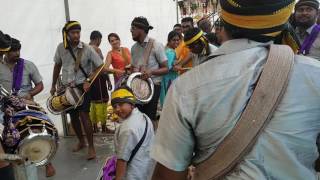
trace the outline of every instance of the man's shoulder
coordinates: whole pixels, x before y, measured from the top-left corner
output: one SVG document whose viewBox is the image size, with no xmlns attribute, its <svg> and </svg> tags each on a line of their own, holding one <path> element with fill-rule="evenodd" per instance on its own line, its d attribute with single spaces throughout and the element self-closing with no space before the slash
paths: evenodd
<svg viewBox="0 0 320 180">
<path fill-rule="evenodd" d="M 135 42 L 131 47 L 131 49 L 137 48 L 138 44 L 139 46 L 138 42 Z"/>
<path fill-rule="evenodd" d="M 163 44 L 157 40 L 153 38 L 152 39 L 154 40 L 153 45 L 155 47 L 163 47 Z"/>
<path fill-rule="evenodd" d="M 58 50 L 65 49 L 64 47 L 64 43 L 62 42 L 60 42 L 57 46 L 57 48 Z"/>
<path fill-rule="evenodd" d="M 295 66 L 300 67 L 300 68 L 307 67 L 319 69 L 319 73 L 320 71 L 320 61 L 315 59 L 311 57 L 299 55 L 295 55 Z"/>
<path fill-rule="evenodd" d="M 36 65 L 34 64 L 35 63 L 29 60 L 24 60 L 24 66 L 32 71 L 35 71 L 33 70 L 38 69 Z"/>
<path fill-rule="evenodd" d="M 35 65 L 32 61 L 24 59 L 24 64 L 27 66 L 35 66 Z"/>
</svg>

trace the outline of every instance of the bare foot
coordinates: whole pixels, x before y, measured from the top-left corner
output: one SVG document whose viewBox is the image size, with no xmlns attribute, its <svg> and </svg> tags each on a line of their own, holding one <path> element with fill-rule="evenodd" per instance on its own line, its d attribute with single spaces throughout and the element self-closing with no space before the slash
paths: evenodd
<svg viewBox="0 0 320 180">
<path fill-rule="evenodd" d="M 51 177 L 55 175 L 55 170 L 54 166 L 50 163 L 46 165 L 46 177 Z"/>
<path fill-rule="evenodd" d="M 94 148 L 90 148 L 89 147 L 88 152 L 87 160 L 91 160 L 96 158 L 96 153 Z"/>
<path fill-rule="evenodd" d="M 83 143 L 78 143 L 72 150 L 72 152 L 77 152 L 87 146 Z"/>
</svg>

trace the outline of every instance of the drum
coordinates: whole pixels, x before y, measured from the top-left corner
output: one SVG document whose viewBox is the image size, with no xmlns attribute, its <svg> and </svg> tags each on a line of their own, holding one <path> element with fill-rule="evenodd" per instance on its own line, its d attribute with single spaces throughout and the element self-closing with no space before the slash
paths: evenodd
<svg viewBox="0 0 320 180">
<path fill-rule="evenodd" d="M 58 133 L 54 125 L 49 118 L 44 112 L 33 110 L 23 110 L 16 113 L 12 117 L 12 122 L 16 129 L 19 131 L 20 137 L 19 141 L 15 149 L 16 153 L 17 154 L 26 159 L 37 166 L 45 165 L 52 159 L 55 154 L 57 150 L 58 144 Z"/>
<path fill-rule="evenodd" d="M 82 91 L 79 89 L 75 87 L 68 87 L 63 91 L 61 92 L 57 95 L 52 96 L 48 98 L 47 103 L 47 107 L 49 111 L 53 114 L 58 115 L 75 107 L 75 105 L 81 105 L 83 102 L 83 98 L 80 98 L 82 94 Z"/>
<path fill-rule="evenodd" d="M 151 78 L 149 78 L 146 80 L 145 80 L 141 78 L 142 74 L 141 72 L 137 72 L 133 73 L 128 76 L 124 77 L 121 81 L 120 85 L 122 86 L 126 86 L 132 89 L 133 93 L 137 99 L 140 103 L 145 104 L 149 102 L 152 98 L 154 93 L 154 84 Z"/>
</svg>

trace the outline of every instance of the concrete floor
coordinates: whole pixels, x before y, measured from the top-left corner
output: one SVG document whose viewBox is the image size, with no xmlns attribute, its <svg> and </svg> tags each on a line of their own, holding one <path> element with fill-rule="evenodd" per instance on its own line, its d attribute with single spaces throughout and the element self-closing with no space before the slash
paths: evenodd
<svg viewBox="0 0 320 180">
<path fill-rule="evenodd" d="M 86 148 L 78 152 L 74 153 L 71 150 L 73 146 L 77 143 L 77 137 L 61 137 L 57 153 L 52 161 L 54 166 L 56 170 L 56 175 L 52 177 L 48 178 L 45 175 L 45 168 L 43 167 L 38 168 L 38 179 L 41 180 L 96 180 L 100 170 L 107 157 L 113 154 L 114 150 L 113 149 L 113 135 L 101 135 L 95 136 L 95 141 L 94 139 L 96 149 L 97 157 L 95 160 L 89 160 L 91 161 L 86 160 L 87 150 Z"/>
</svg>

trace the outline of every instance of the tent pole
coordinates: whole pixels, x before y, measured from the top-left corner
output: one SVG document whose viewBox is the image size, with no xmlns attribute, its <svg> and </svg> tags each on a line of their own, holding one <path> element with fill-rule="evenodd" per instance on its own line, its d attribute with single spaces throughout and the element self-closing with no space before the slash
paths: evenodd
<svg viewBox="0 0 320 180">
<path fill-rule="evenodd" d="M 68 0 L 64 0 L 65 14 L 66 21 L 70 21 L 69 5 Z"/>
</svg>

